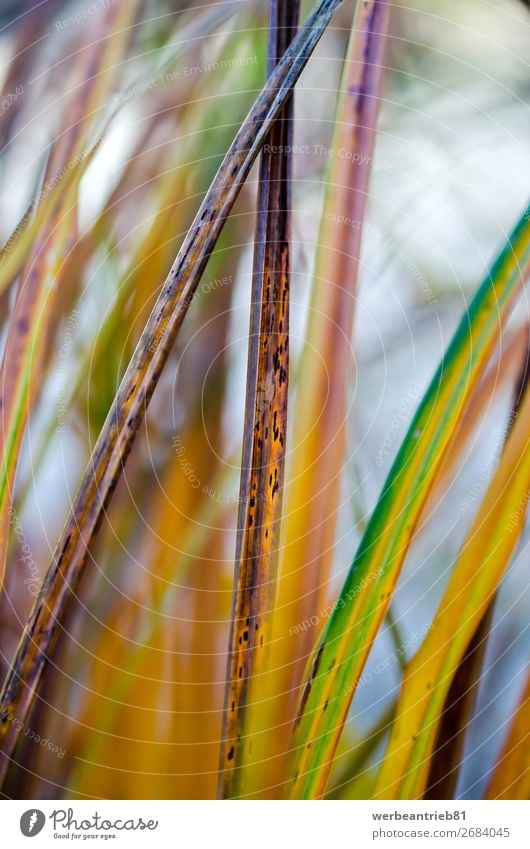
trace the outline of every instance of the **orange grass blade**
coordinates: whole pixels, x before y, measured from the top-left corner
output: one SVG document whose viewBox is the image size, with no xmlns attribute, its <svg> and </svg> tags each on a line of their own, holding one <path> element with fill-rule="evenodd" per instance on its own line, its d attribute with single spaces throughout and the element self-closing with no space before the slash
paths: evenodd
<svg viewBox="0 0 530 849">
<path fill-rule="evenodd" d="M 220 427 L 224 388 L 223 375 L 231 286 L 201 302 L 200 322 L 208 326 L 208 344 L 215 366 L 210 374 L 210 356 L 199 363 L 191 393 L 185 425 L 179 428 L 177 448 L 172 447 L 161 486 L 154 494 L 137 560 L 146 566 L 134 599 L 117 599 L 125 616 L 132 606 L 136 625 L 130 639 L 124 640 L 119 629 L 104 628 L 90 672 L 90 693 L 82 716 L 92 732 L 86 734 L 84 757 L 91 761 L 91 768 L 78 770 L 72 778 L 76 791 L 93 795 L 101 783 L 111 788 L 114 774 L 119 787 L 109 791 L 124 798 L 146 798 L 154 785 L 163 798 L 215 798 L 222 701 L 223 656 L 217 648 L 226 637 L 230 593 L 225 588 L 228 570 L 222 558 L 223 529 L 208 522 L 199 526 L 198 540 L 194 543 L 189 527 L 213 509 L 227 508 L 204 493 L 204 488 L 218 483 L 218 462 L 210 442 L 217 444 L 216 430 Z M 206 411 L 201 404 L 206 377 L 213 388 Z M 195 479 L 202 483 L 195 487 L 183 469 L 183 459 L 193 467 Z M 115 669 L 106 659 L 113 644 L 117 644 Z M 98 671 L 97 688 L 93 682 L 92 667 Z M 114 733 L 122 737 L 122 745 L 116 747 Z M 233 232 L 232 220 L 226 227 Z"/>
<path fill-rule="evenodd" d="M 375 142 L 389 11 L 387 0 L 358 3 L 343 74 L 332 149 L 336 151 L 349 151 L 350 156 L 333 156 L 329 175 L 315 267 L 307 342 L 300 367 L 293 451 L 286 507 L 286 543 L 282 555 L 282 568 L 280 608 L 284 600 L 289 606 L 288 615 L 294 624 L 311 617 L 325 600 L 330 571 L 339 494 L 340 474 L 345 462 L 345 443 L 344 424 L 347 394 L 352 371 L 351 341 L 363 222 Z M 304 664 L 312 636 L 306 631 L 306 640 L 294 638 L 282 643 L 282 656 L 299 642 L 297 654 Z"/>
</svg>

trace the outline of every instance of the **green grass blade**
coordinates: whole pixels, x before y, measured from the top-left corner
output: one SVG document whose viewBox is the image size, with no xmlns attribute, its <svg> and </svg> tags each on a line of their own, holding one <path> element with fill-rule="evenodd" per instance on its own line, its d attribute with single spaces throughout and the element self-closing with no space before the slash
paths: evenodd
<svg viewBox="0 0 530 849">
<path fill-rule="evenodd" d="M 423 797 L 441 717 L 448 692 L 471 640 L 498 587 L 523 531 L 530 492 L 530 394 L 527 393 L 506 443 L 497 468 L 460 552 L 429 632 L 406 670 L 388 748 L 376 784 L 375 798 L 419 799 Z"/>
<path fill-rule="evenodd" d="M 465 654 L 459 664 L 447 693 L 441 715 L 434 751 L 434 755 L 431 759 L 424 798 L 434 800 L 455 798 L 455 794 L 462 762 L 466 735 L 472 721 L 493 619 L 496 597 L 494 596 L 471 638 Z M 519 414 L 522 401 L 527 388 L 529 373 L 529 354 L 526 325 L 523 328 L 527 342 L 520 371 L 515 382 L 515 391 L 508 424 L 507 432 L 510 431 Z"/>
<path fill-rule="evenodd" d="M 390 472 L 332 614 L 310 660 L 293 739 L 294 753 L 291 780 L 291 795 L 295 798 L 310 798 L 322 796 L 344 722 L 365 662 L 390 602 L 415 526 L 461 414 L 483 370 L 497 338 L 530 269 L 530 210 L 528 206 L 505 246 L 466 311 L 445 355 L 418 409 Z"/>
</svg>

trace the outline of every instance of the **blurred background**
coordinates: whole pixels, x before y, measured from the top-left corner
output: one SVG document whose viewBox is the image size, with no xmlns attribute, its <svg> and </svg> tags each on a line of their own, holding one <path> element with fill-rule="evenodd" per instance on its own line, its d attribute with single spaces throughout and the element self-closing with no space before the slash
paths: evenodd
<svg viewBox="0 0 530 849">
<path fill-rule="evenodd" d="M 46 342 L 31 371 L 32 402 L 14 489 L 7 580 L 0 601 L 1 673 L 5 674 L 95 440 L 156 295 L 214 173 L 265 78 L 268 6 L 265 2 L 140 3 L 131 22 L 119 23 L 119 0 L 69 2 L 0 3 L 0 225 L 2 242 L 8 242 L 32 201 L 54 190 L 45 173 L 52 144 L 81 120 L 86 133 L 83 157 L 101 139 L 83 172 L 69 234 L 56 257 L 42 308 Z M 17 797 L 201 798 L 214 796 L 231 600 L 243 415 L 257 176 L 254 168 L 205 273 L 102 528 L 44 692 L 19 751 L 21 767 L 11 769 L 8 793 Z M 398 0 L 392 6 L 378 134 L 373 160 L 351 343 L 347 444 L 333 553 L 333 573 L 324 594 L 333 601 L 413 413 L 468 302 L 527 201 L 530 172 L 530 130 L 528 54 L 530 11 L 520 0 L 417 0 L 412 4 Z M 366 733 L 396 695 L 402 659 L 412 654 L 428 628 L 462 538 L 494 468 L 512 402 L 509 368 L 496 368 L 487 412 L 476 424 L 463 459 L 426 510 L 391 609 L 398 634 L 382 629 L 353 703 L 343 746 Z M 295 89 L 291 392 L 296 397 L 296 371 L 306 331 L 326 172 L 332 157 L 348 154 L 331 148 L 334 114 L 354 4 L 344 2 Z M 498 595 L 482 681 L 457 791 L 461 798 L 480 798 L 521 690 L 529 648 L 526 562 L 516 556 Z M 68 119 L 89 78 L 95 43 L 122 26 L 126 32 L 103 80 L 97 106 Z M 500 346 L 515 353 L 528 310 L 523 297 Z M 4 345 L 13 290 L 0 297 Z"/>
</svg>

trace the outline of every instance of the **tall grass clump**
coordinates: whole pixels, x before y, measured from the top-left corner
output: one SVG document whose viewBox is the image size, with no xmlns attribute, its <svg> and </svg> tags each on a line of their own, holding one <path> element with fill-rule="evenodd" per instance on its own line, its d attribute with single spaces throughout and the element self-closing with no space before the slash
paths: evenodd
<svg viewBox="0 0 530 849">
<path fill-rule="evenodd" d="M 83 17 L 75 4 L 48 1 L 6 21 L 0 162 L 5 233 L 0 259 L 1 344 L 0 385 L 0 635 L 3 681 L 0 711 L 0 780 L 4 797 L 337 799 L 524 798 L 528 793 L 528 684 L 519 593 L 530 485 L 530 412 L 526 283 L 530 270 L 527 139 L 517 140 L 523 84 L 514 65 L 499 67 L 498 92 L 479 35 L 493 25 L 521 52 L 525 9 L 519 21 L 471 2 L 465 18 L 476 12 L 477 56 L 466 83 L 453 71 L 466 47 L 456 38 L 450 54 L 444 25 L 459 31 L 461 9 L 432 13 L 385 0 L 246 3 L 218 0 L 207 5 L 130 2 L 99 6 Z M 482 681 L 498 694 L 494 711 L 484 704 Z M 474 754 L 488 722 L 486 757 Z"/>
</svg>

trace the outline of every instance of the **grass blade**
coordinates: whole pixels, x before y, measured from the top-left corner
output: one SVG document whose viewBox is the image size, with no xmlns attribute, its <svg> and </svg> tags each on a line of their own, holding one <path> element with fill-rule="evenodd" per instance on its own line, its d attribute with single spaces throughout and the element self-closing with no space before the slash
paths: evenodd
<svg viewBox="0 0 530 849">
<path fill-rule="evenodd" d="M 441 719 L 427 781 L 424 798 L 433 799 L 454 799 L 465 742 L 466 733 L 473 716 L 481 674 L 494 612 L 495 595 L 488 606 L 471 639 L 465 655 L 459 664 L 448 692 L 441 714 Z M 527 387 L 529 356 L 527 325 L 522 327 L 526 343 L 522 364 L 516 384 L 515 395 L 508 426 L 508 432 L 519 413 L 519 409 Z M 509 358 L 509 348 L 504 358 Z"/>
<path fill-rule="evenodd" d="M 428 520 L 446 493 L 457 472 L 459 466 L 463 461 L 472 438 L 476 437 L 477 429 L 490 410 L 497 396 L 502 393 L 506 385 L 514 385 L 524 366 L 524 360 L 528 355 L 529 326 L 524 324 L 505 339 L 504 336 L 477 387 L 473 393 L 462 415 L 454 436 L 443 460 L 435 483 L 422 512 L 422 521 Z"/>
<path fill-rule="evenodd" d="M 414 529 L 463 409 L 481 374 L 530 268 L 530 210 L 526 209 L 510 238 L 471 303 L 420 405 L 389 474 L 332 614 L 311 658 L 293 741 L 296 752 L 293 767 L 291 793 L 293 797 L 314 798 L 323 794 L 337 744 L 355 690 L 373 642 L 390 602 Z"/>
<path fill-rule="evenodd" d="M 289 363 L 290 216 L 291 196 L 291 155 L 293 107 L 290 99 L 273 125 L 266 149 L 262 152 L 252 288 L 245 415 L 236 553 L 235 583 L 227 668 L 227 677 L 220 762 L 220 795 L 226 799 L 238 795 L 243 785 L 252 743 L 251 723 L 248 716 L 257 697 L 258 677 L 264 668 L 270 640 L 270 625 L 276 586 L 286 446 Z M 298 2 L 271 0 L 270 12 L 268 75 L 288 47 L 296 30 L 299 8 Z"/>
<path fill-rule="evenodd" d="M 357 798 L 349 795 L 360 780 L 365 779 L 365 775 L 368 770 L 366 765 L 376 748 L 390 730 L 395 715 L 396 705 L 395 699 L 393 699 L 380 718 L 364 739 L 350 751 L 349 757 L 344 757 L 345 763 L 335 778 L 331 787 L 326 794 L 326 799 L 340 799 Z M 375 774 L 372 779 L 372 784 L 375 779 Z"/>
<path fill-rule="evenodd" d="M 68 603 L 75 591 L 86 561 L 88 550 L 96 534 L 169 353 L 205 267 L 228 215 L 277 114 L 284 105 L 293 87 L 341 0 L 321 0 L 275 69 L 244 122 L 224 159 L 169 273 L 124 377 L 95 447 L 38 598 L 20 641 L 12 667 L 3 688 L 0 708 L 2 760 L 0 775 L 2 779 L 13 754 L 42 676 L 47 659 L 55 644 Z M 7 721 L 10 713 L 22 720 L 18 729 Z"/>
<path fill-rule="evenodd" d="M 282 548 L 277 610 L 275 615 L 271 667 L 275 669 L 273 701 L 274 719 L 276 743 L 285 758 L 297 707 L 297 696 L 308 655 L 314 642 L 315 630 L 296 627 L 319 613 L 327 601 L 340 492 L 341 476 L 346 461 L 345 419 L 352 366 L 351 346 L 362 230 L 374 149 L 389 11 L 387 0 L 357 4 L 341 82 L 332 150 L 351 152 L 348 157 L 335 156 L 331 159 L 314 269 L 307 339 L 300 366 L 285 511 L 285 544 Z"/>
</svg>

